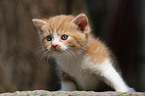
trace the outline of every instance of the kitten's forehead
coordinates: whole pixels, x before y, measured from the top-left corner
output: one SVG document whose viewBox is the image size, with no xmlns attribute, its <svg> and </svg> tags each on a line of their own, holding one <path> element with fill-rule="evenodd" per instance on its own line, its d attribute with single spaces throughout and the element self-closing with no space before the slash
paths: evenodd
<svg viewBox="0 0 145 96">
<path fill-rule="evenodd" d="M 59 16 L 53 17 L 49 19 L 48 18 L 47 24 L 48 22 L 47 26 L 47 30 L 50 31 L 51 31 L 51 33 L 55 32 L 59 32 L 59 33 L 72 30 L 73 29 L 74 29 L 72 25 L 72 22 L 71 21 L 75 18 L 72 16 L 61 15 Z"/>
</svg>

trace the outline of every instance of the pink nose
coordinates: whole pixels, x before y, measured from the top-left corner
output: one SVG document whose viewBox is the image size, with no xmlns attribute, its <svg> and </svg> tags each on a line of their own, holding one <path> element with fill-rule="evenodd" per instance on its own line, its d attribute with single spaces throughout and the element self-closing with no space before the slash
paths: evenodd
<svg viewBox="0 0 145 96">
<path fill-rule="evenodd" d="M 56 49 L 58 45 L 59 44 L 56 44 L 52 45 L 52 47 Z"/>
</svg>

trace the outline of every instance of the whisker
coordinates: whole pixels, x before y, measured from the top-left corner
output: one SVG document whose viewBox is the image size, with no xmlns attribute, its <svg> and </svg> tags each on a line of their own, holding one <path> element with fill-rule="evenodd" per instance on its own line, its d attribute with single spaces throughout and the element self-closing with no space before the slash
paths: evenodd
<svg viewBox="0 0 145 96">
<path fill-rule="evenodd" d="M 47 65 L 50 57 L 50 55 L 51 53 L 47 53 L 47 57 L 46 55 L 47 61 Z"/>
<path fill-rule="evenodd" d="M 67 54 L 65 54 L 67 58 L 67 60 L 66 60 L 69 65 L 70 63 L 69 64 L 70 60 L 70 59 L 68 55 L 70 53 L 67 51 L 63 51 Z"/>
<path fill-rule="evenodd" d="M 42 64 L 44 59 L 43 56 L 44 58 L 45 53 L 43 52 L 39 60 L 39 64 Z"/>
<path fill-rule="evenodd" d="M 46 58 L 46 54 L 47 55 L 49 51 L 43 51 L 41 56 L 39 60 L 39 64 L 42 64 L 43 62 L 45 56 Z"/>
<path fill-rule="evenodd" d="M 72 53 L 72 51 L 68 49 L 69 53 L 73 56 L 71 57 L 75 57 L 73 58 L 76 59 L 76 55 L 75 55 L 73 51 Z"/>
<path fill-rule="evenodd" d="M 71 57 L 71 62 L 74 61 L 75 61 L 76 57 L 74 53 L 70 50 L 68 48 L 67 52 L 71 55 L 68 57 Z"/>
<path fill-rule="evenodd" d="M 78 55 L 76 56 L 80 56 L 80 53 L 81 55 L 83 51 L 81 51 L 86 49 L 83 48 L 82 50 L 78 51 L 77 51 L 74 49 L 70 47 L 70 49 L 74 51 L 73 54 L 75 52 L 76 53 L 75 56 Z"/>
<path fill-rule="evenodd" d="M 34 54 L 34 59 L 36 59 L 36 62 L 40 62 L 39 61 L 41 57 L 44 53 L 44 50 L 39 48 L 39 51 L 38 48 L 36 52 L 36 49 L 34 53 L 33 56 Z"/>
<path fill-rule="evenodd" d="M 35 59 L 36 58 L 39 57 L 40 58 L 43 52 L 43 50 L 38 50 L 40 51 L 36 51 L 38 52 L 34 54 Z"/>
<path fill-rule="evenodd" d="M 34 56 L 37 56 L 41 54 L 44 50 L 42 47 L 38 47 L 40 48 L 36 48 L 34 51 Z"/>
</svg>

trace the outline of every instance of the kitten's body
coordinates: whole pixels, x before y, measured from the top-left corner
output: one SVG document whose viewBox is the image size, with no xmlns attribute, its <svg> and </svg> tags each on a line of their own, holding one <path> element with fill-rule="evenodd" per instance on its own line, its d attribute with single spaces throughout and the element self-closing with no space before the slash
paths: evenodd
<svg viewBox="0 0 145 96">
<path fill-rule="evenodd" d="M 33 21 L 37 28 L 39 32 L 41 40 L 42 40 L 42 46 L 45 50 L 47 54 L 49 54 L 54 57 L 58 65 L 59 73 L 60 71 L 61 83 L 61 90 L 74 90 L 78 89 L 83 90 L 96 90 L 100 88 L 101 86 L 100 80 L 102 80 L 117 91 L 125 92 L 129 91 L 133 91 L 127 86 L 119 74 L 116 70 L 114 66 L 114 62 L 111 51 L 98 39 L 95 39 L 90 33 L 90 29 L 86 15 L 82 14 L 81 14 L 76 17 L 63 15 L 53 17 L 47 20 L 45 19 L 33 19 Z"/>
</svg>

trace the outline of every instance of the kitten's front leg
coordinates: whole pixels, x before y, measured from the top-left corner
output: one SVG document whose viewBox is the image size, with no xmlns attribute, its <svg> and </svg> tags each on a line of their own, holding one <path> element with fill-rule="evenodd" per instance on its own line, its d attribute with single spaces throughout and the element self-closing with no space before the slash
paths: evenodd
<svg viewBox="0 0 145 96">
<path fill-rule="evenodd" d="M 74 82 L 68 81 L 61 81 L 61 87 L 60 91 L 72 91 L 76 90 L 76 84 L 75 86 Z"/>
<path fill-rule="evenodd" d="M 101 76 L 103 78 L 104 82 L 105 82 L 117 91 L 122 92 L 132 92 L 136 91 L 132 88 L 129 88 L 126 83 L 125 83 L 120 75 L 115 69 L 109 61 L 107 61 L 104 63 L 96 66 L 97 72 L 96 70 L 96 74 Z"/>
<path fill-rule="evenodd" d="M 61 87 L 60 91 L 72 91 L 76 90 L 76 85 L 69 75 L 63 72 L 61 75 Z"/>
</svg>

